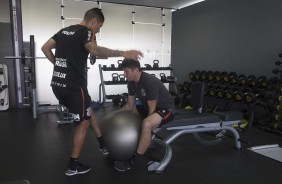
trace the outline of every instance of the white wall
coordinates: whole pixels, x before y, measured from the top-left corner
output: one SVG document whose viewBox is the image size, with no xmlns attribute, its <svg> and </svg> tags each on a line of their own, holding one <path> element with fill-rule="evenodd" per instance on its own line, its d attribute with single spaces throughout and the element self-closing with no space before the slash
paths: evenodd
<svg viewBox="0 0 282 184">
<path fill-rule="evenodd" d="M 154 59 L 160 60 L 160 66 L 167 66 L 171 63 L 170 59 L 171 41 L 171 14 L 170 10 L 165 10 L 164 44 L 162 44 L 162 27 L 154 25 L 146 25 L 136 24 L 133 26 L 131 22 L 133 21 L 132 11 L 135 10 L 135 21 L 160 24 L 162 20 L 162 12 L 160 9 L 141 7 L 137 7 L 126 5 L 121 5 L 106 3 L 101 3 L 101 7 L 105 17 L 105 22 L 100 32 L 97 36 L 98 44 L 109 48 L 126 50 L 134 48 L 142 51 L 146 56 L 140 61 L 142 66 L 147 63 L 152 65 Z M 44 56 L 41 50 L 41 46 L 63 26 L 61 18 L 61 0 L 26 0 L 22 2 L 23 30 L 23 37 L 24 41 L 29 41 L 29 35 L 35 35 L 36 56 Z M 57 105 L 57 100 L 53 94 L 50 85 L 53 67 L 51 63 L 44 59 L 38 59 L 36 63 L 37 97 L 38 102 L 47 101 Z M 88 81 L 88 87 L 90 95 L 94 101 L 99 99 L 99 91 L 100 77 L 98 69 L 98 64 L 106 65 L 115 64 L 117 67 L 117 60 L 123 58 L 111 58 L 106 60 L 99 60 L 93 65 L 89 64 Z M 71 0 L 64 0 L 64 17 L 69 18 L 83 18 L 85 11 L 91 8 L 100 6 L 96 3 L 92 2 L 79 2 Z M 119 94 L 127 91 L 125 86 L 106 86 L 106 94 Z M 80 20 L 64 20 L 64 26 L 80 23 Z M 104 80 L 111 80 L 111 72 L 105 72 Z"/>
</svg>

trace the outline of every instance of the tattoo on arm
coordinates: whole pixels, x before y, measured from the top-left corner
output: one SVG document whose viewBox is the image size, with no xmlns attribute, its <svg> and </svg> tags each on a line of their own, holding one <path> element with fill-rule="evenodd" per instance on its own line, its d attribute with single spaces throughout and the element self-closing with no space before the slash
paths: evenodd
<svg viewBox="0 0 282 184">
<path fill-rule="evenodd" d="M 99 46 L 92 42 L 88 42 L 85 46 L 85 47 L 89 52 L 91 55 L 95 55 L 101 57 L 118 57 L 123 56 L 124 52 L 124 51 L 108 49 L 109 48 Z"/>
</svg>

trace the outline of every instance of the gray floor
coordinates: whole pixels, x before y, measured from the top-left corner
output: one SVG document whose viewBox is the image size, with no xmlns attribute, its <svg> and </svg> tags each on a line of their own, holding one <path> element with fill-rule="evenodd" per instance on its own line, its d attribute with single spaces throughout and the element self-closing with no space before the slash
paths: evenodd
<svg viewBox="0 0 282 184">
<path fill-rule="evenodd" d="M 173 155 L 172 161 L 163 174 L 159 174 L 147 172 L 143 166 L 125 173 L 118 172 L 113 169 L 112 161 L 100 153 L 97 148 L 97 142 L 94 136 L 93 132 L 89 131 L 81 156 L 81 161 L 92 166 L 91 173 L 79 176 L 67 177 L 64 174 L 69 157 L 73 125 L 64 125 L 58 127 L 56 121 L 58 117 L 56 113 L 43 113 L 38 115 L 38 119 L 33 120 L 30 114 L 25 110 L 9 110 L 0 112 L 0 182 L 26 179 L 32 184 L 72 184 L 76 183 L 87 184 L 93 183 L 100 184 L 155 184 L 157 183 L 168 184 L 176 183 L 181 184 L 194 183 L 209 184 L 213 183 L 222 184 L 235 184 L 248 183 L 263 184 L 267 183 L 276 184 L 281 183 L 282 163 L 247 150 L 247 147 L 268 144 L 280 144 L 282 147 L 282 136 L 263 131 L 255 127 L 244 132 L 240 132 L 241 138 L 252 142 L 248 145 L 242 143 L 242 149 L 238 150 L 234 149 L 232 139 L 228 138 L 223 142 L 219 144 L 210 146 L 203 145 L 196 141 L 192 135 L 184 135 L 172 143 Z M 161 159 L 163 152 L 161 149 L 156 149 L 148 151 L 143 160 L 144 164 L 152 158 L 157 159 Z M 106 104 L 105 108 L 101 109 L 97 112 L 97 116 L 100 118 L 108 111 L 112 109 L 112 104 Z M 167 135 L 167 132 L 160 132 L 161 137 Z"/>
</svg>

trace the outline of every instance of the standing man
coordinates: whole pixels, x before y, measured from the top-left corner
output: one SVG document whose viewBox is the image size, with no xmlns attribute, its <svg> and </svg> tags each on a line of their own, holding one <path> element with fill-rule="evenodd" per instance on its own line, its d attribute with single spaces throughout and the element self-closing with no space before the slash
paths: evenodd
<svg viewBox="0 0 282 184">
<path fill-rule="evenodd" d="M 100 144 L 100 150 L 105 151 L 101 132 L 98 125 L 91 107 L 91 99 L 88 93 L 87 87 L 86 68 L 88 55 L 102 57 L 122 57 L 130 59 L 137 60 L 143 55 L 140 51 L 132 50 L 127 51 L 113 50 L 103 47 L 98 46 L 95 41 L 93 43 L 92 39 L 93 35 L 99 32 L 104 22 L 104 16 L 101 10 L 97 8 L 92 8 L 86 12 L 83 21 L 79 24 L 70 26 L 62 29 L 58 32 L 43 45 L 42 50 L 45 55 L 52 64 L 54 64 L 54 69 L 51 84 L 53 92 L 60 103 L 67 107 L 74 118 L 75 130 L 72 141 L 72 149 L 68 167 L 65 173 L 68 176 L 86 173 L 90 170 L 89 166 L 84 165 L 79 162 L 80 154 L 88 129 L 90 123 L 93 128 L 94 132 Z M 55 49 L 55 55 L 53 54 L 52 49 Z"/>
<path fill-rule="evenodd" d="M 130 169 L 134 166 L 135 162 L 143 155 L 151 144 L 152 134 L 153 129 L 174 119 L 175 108 L 174 101 L 171 95 L 167 89 L 161 81 L 154 76 L 145 72 L 141 71 L 140 63 L 132 59 L 124 59 L 121 65 L 122 69 L 123 67 L 125 77 L 128 79 L 128 101 L 124 108 L 126 110 L 134 112 L 139 113 L 143 120 L 142 124 L 142 128 L 137 149 L 132 159 L 128 161 L 117 161 L 114 166 L 116 170 L 121 171 L 126 171 Z M 136 97 L 140 98 L 141 104 L 140 108 L 136 109 L 135 102 Z"/>
</svg>

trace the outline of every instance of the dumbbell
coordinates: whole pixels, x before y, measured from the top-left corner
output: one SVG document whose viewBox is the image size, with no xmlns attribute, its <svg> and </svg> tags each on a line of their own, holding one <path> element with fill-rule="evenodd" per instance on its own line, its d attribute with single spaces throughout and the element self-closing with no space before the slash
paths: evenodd
<svg viewBox="0 0 282 184">
<path fill-rule="evenodd" d="M 230 77 L 228 73 L 226 72 L 222 72 L 221 74 L 221 78 L 224 83 L 229 83 L 230 79 Z"/>
<path fill-rule="evenodd" d="M 280 66 L 282 63 L 281 61 L 276 61 L 275 64 L 276 65 Z"/>
<path fill-rule="evenodd" d="M 208 71 L 207 74 L 207 79 L 209 82 L 213 82 L 215 80 L 214 73 L 212 71 Z"/>
<path fill-rule="evenodd" d="M 243 86 L 246 85 L 247 81 L 246 83 L 247 77 L 246 76 L 242 74 L 243 75 L 239 75 L 238 78 L 239 85 Z"/>
<path fill-rule="evenodd" d="M 207 94 L 212 97 L 218 96 L 217 95 L 218 88 L 219 89 L 221 89 L 221 87 L 216 85 L 210 85 L 208 86 L 208 90 Z"/>
<path fill-rule="evenodd" d="M 177 90 L 181 93 L 185 92 L 184 91 L 184 85 L 182 84 L 177 84 Z"/>
<path fill-rule="evenodd" d="M 230 100 L 234 98 L 234 94 L 233 90 L 229 89 L 227 89 L 224 91 L 224 95 L 225 99 Z"/>
<path fill-rule="evenodd" d="M 185 81 L 183 84 L 183 88 L 184 92 L 189 93 L 191 92 L 191 88 L 192 84 L 191 82 Z"/>
<path fill-rule="evenodd" d="M 266 88 L 268 85 L 268 81 L 266 77 L 264 76 L 259 76 L 257 80 L 258 82 L 258 86 L 264 88 Z"/>
<path fill-rule="evenodd" d="M 207 72 L 205 71 L 201 71 L 201 75 L 200 79 L 203 81 L 207 81 L 208 79 Z"/>
<path fill-rule="evenodd" d="M 216 96 L 221 99 L 224 98 L 224 92 L 222 88 L 218 88 L 216 91 Z"/>
<path fill-rule="evenodd" d="M 258 84 L 258 80 L 257 82 L 256 76 L 252 75 L 249 75 L 247 78 L 247 83 L 249 86 L 256 87 Z"/>
<path fill-rule="evenodd" d="M 233 84 L 234 85 L 238 83 L 238 78 L 236 73 L 234 72 L 230 72 L 229 75 L 229 83 Z"/>
<path fill-rule="evenodd" d="M 219 71 L 215 71 L 217 72 L 214 72 L 215 81 L 217 82 L 221 82 L 222 78 L 221 73 Z"/>
<path fill-rule="evenodd" d="M 189 75 L 189 79 L 192 81 L 196 81 L 195 77 L 195 73 L 194 72 L 190 72 Z"/>
<path fill-rule="evenodd" d="M 245 102 L 250 104 L 254 104 L 252 103 L 257 102 L 258 98 L 263 98 L 265 95 L 264 91 L 260 90 L 258 91 L 253 92 L 255 93 L 250 92 L 246 92 L 245 95 Z"/>
<path fill-rule="evenodd" d="M 196 81 L 200 81 L 201 77 L 201 72 L 198 70 L 196 70 L 195 73 L 195 79 Z"/>
</svg>

